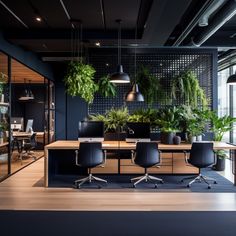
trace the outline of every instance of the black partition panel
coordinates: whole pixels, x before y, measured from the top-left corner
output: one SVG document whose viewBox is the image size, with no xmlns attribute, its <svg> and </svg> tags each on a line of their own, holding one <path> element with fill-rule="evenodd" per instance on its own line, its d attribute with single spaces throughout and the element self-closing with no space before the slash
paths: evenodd
<svg viewBox="0 0 236 236">
<path fill-rule="evenodd" d="M 210 108 L 215 108 L 213 100 L 217 98 L 214 95 L 214 86 L 216 85 L 216 81 L 217 51 L 214 49 L 197 49 L 190 48 L 180 49 L 176 48 L 170 49 L 151 49 L 137 49 L 137 68 L 143 65 L 148 67 L 152 75 L 161 80 L 165 84 L 166 96 L 168 96 L 171 88 L 171 80 L 182 72 L 189 70 L 193 71 L 197 76 L 201 87 L 205 90 L 209 103 Z M 129 90 L 131 86 L 130 84 L 126 84 L 122 85 L 118 85 L 118 95 L 114 98 L 105 98 L 97 94 L 95 97 L 93 104 L 89 105 L 88 109 L 88 113 L 103 113 L 113 107 L 119 107 L 126 105 L 130 112 L 137 109 L 149 107 L 146 103 L 135 102 L 129 103 L 124 103 L 124 96 Z M 113 72 L 116 70 L 117 60 L 117 52 L 107 50 L 91 52 L 88 62 L 96 68 L 96 79 Z M 122 63 L 125 72 L 129 74 L 131 78 L 134 76 L 134 54 L 132 50 L 127 50 L 123 49 L 122 58 Z M 154 108 L 167 105 L 181 105 L 184 101 L 179 99 L 168 104 L 166 100 L 161 101 L 157 101 L 151 106 Z"/>
</svg>

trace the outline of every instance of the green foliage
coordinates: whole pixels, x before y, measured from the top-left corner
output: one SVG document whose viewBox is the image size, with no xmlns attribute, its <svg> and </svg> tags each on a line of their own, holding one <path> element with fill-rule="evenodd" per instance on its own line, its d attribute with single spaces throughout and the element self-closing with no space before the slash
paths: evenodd
<svg viewBox="0 0 236 236">
<path fill-rule="evenodd" d="M 161 129 L 162 132 L 175 132 L 179 130 L 179 110 L 174 105 L 173 107 L 165 108 L 159 110 L 158 112 L 158 116 L 156 121 L 158 125 Z"/>
<path fill-rule="evenodd" d="M 132 114 L 128 117 L 128 121 L 131 122 L 137 122 L 150 123 L 150 126 L 153 128 L 157 126 L 157 117 L 158 111 L 154 109 L 150 109 L 151 108 L 147 109 L 141 109 L 137 110 Z"/>
<path fill-rule="evenodd" d="M 204 90 L 200 87 L 199 82 L 195 74 L 191 71 L 186 71 L 173 79 L 172 81 L 171 90 L 171 94 L 174 99 L 177 99 L 178 96 L 184 99 L 186 103 L 186 105 L 189 105 L 193 107 L 198 107 L 198 105 L 200 105 L 204 107 L 206 107 L 208 103 Z"/>
<path fill-rule="evenodd" d="M 8 130 L 8 123 L 7 122 L 3 120 L 3 121 L 0 122 L 0 132 L 2 135 L 3 132 Z"/>
<path fill-rule="evenodd" d="M 212 126 L 211 130 L 213 131 L 214 135 L 214 141 L 222 141 L 223 137 L 224 134 L 229 131 L 232 130 L 233 126 L 233 123 L 236 122 L 236 118 L 231 117 L 226 115 L 222 117 L 217 117 L 219 116 L 215 113 L 217 112 L 212 112 L 210 117 L 211 123 L 212 121 Z"/>
<path fill-rule="evenodd" d="M 136 81 L 139 87 L 140 92 L 143 94 L 145 101 L 147 104 L 152 105 L 158 98 L 158 91 L 160 91 L 160 84 L 158 79 L 150 73 L 150 70 L 146 67 L 142 66 L 139 70 L 137 74 L 137 78 Z"/>
<path fill-rule="evenodd" d="M 7 77 L 4 73 L 0 72 L 0 95 L 3 94 L 4 87 L 7 82 L 5 81 L 7 81 Z"/>
<path fill-rule="evenodd" d="M 112 108 L 103 115 L 99 114 L 95 115 L 90 115 L 90 119 L 94 121 L 103 121 L 105 126 L 105 132 L 115 132 L 119 130 L 117 129 L 123 130 L 126 124 L 129 114 L 127 107 L 120 107 L 122 108 L 117 108 L 119 109 Z"/>
<path fill-rule="evenodd" d="M 95 84 L 94 79 L 95 69 L 90 65 L 83 64 L 82 62 L 76 61 L 71 61 L 68 66 L 68 70 L 67 74 L 64 79 L 65 84 L 67 87 L 67 93 L 72 96 L 80 96 L 87 102 L 91 104 L 94 98 L 94 93 L 98 90 L 98 86 Z"/>
<path fill-rule="evenodd" d="M 107 98 L 108 97 L 115 97 L 117 93 L 116 86 L 114 83 L 111 83 L 108 76 L 103 76 L 105 77 L 100 78 L 98 82 L 98 91 L 101 95 L 102 96 Z"/>
<path fill-rule="evenodd" d="M 222 159 L 224 159 L 228 157 L 228 152 L 224 150 L 215 150 L 214 152 L 217 156 L 217 158 Z"/>
</svg>

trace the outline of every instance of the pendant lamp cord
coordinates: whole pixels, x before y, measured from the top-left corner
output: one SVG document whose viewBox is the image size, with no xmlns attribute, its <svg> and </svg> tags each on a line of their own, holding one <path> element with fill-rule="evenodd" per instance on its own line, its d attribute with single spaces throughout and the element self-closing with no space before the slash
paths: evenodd
<svg viewBox="0 0 236 236">
<path fill-rule="evenodd" d="M 134 84 L 136 84 L 136 80 L 137 70 L 137 62 L 136 61 L 137 57 L 136 53 L 137 54 L 136 50 L 137 48 L 137 25 L 136 23 L 135 30 L 135 41 L 134 56 Z"/>
<path fill-rule="evenodd" d="M 118 65 L 121 65 L 121 20 L 119 19 L 115 21 L 118 23 Z"/>
<path fill-rule="evenodd" d="M 82 43 L 83 35 L 83 28 L 82 21 L 80 21 L 80 62 L 82 63 L 83 48 L 83 41 Z"/>
</svg>

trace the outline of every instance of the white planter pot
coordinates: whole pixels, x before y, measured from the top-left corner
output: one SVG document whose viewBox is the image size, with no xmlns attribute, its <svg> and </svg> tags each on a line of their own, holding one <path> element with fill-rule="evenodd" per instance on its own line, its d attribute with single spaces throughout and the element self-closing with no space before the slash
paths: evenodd
<svg viewBox="0 0 236 236">
<path fill-rule="evenodd" d="M 7 163 L 8 161 L 8 153 L 3 153 L 5 154 L 1 154 L 0 157 L 0 163 Z"/>
<path fill-rule="evenodd" d="M 0 100 L 1 98 L 0 102 L 3 103 L 4 103 L 4 94 L 1 94 Z"/>
</svg>

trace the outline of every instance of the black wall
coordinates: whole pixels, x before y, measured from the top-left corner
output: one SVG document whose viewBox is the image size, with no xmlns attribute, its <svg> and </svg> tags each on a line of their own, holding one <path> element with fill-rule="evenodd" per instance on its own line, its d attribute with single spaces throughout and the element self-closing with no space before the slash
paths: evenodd
<svg viewBox="0 0 236 236">
<path fill-rule="evenodd" d="M 20 84 L 12 84 L 12 94 L 11 107 L 11 111 L 12 117 L 23 117 L 24 119 L 24 127 L 26 127 L 27 121 L 28 119 L 32 119 L 34 120 L 33 125 L 33 129 L 34 131 L 43 132 L 44 130 L 44 107 L 45 101 L 44 103 L 46 91 L 44 84 L 36 85 L 31 85 L 31 89 L 34 95 L 35 99 L 31 101 L 19 101 L 19 97 L 21 96 L 24 91 L 24 85 Z"/>
</svg>

